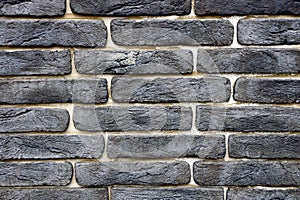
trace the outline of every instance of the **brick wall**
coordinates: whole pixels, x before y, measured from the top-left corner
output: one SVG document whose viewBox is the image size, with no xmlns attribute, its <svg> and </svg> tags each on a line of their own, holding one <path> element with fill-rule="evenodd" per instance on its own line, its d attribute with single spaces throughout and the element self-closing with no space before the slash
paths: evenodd
<svg viewBox="0 0 300 200">
<path fill-rule="evenodd" d="M 294 0 L 132 0 L 53 0 L 49 1 L 35 0 L 1 0 L 0 8 L 0 199 L 66 199 L 155 200 L 159 199 L 190 200 L 239 200 L 268 199 L 293 200 L 300 199 L 300 78 L 300 0 Z"/>
</svg>

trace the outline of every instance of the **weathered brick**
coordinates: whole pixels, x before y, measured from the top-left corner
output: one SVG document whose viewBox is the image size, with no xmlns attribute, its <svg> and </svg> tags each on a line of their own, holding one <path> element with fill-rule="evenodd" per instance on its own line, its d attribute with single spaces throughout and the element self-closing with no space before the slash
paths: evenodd
<svg viewBox="0 0 300 200">
<path fill-rule="evenodd" d="M 112 107 L 74 107 L 74 123 L 76 128 L 80 130 L 87 131 L 138 131 L 161 130 L 190 130 L 192 125 L 192 111 L 190 107 L 180 107 L 176 106 L 172 107 L 152 106 L 135 106 L 125 107 L 116 106 Z"/>
<path fill-rule="evenodd" d="M 263 74 L 277 74 L 296 73 L 300 73 L 300 51 L 297 49 L 264 49 L 242 48 L 238 49 L 234 48 L 224 49 L 198 49 L 197 66 L 197 71 L 207 73 L 247 73 L 256 74 L 254 73 Z"/>
<path fill-rule="evenodd" d="M 112 97 L 114 101 L 121 102 L 145 102 L 149 103 L 170 102 L 225 102 L 229 100 L 230 96 L 230 80 L 226 78 L 219 77 L 201 78 L 196 79 L 194 78 L 159 78 L 153 79 L 131 78 L 121 78 L 112 78 Z"/>
<path fill-rule="evenodd" d="M 0 51 L 0 76 L 21 75 L 65 75 L 71 73 L 71 55 L 69 50 L 53 51 L 49 51 L 43 50 L 45 51 L 35 50 L 29 50 L 27 51 Z"/>
<path fill-rule="evenodd" d="M 199 45 L 205 45 L 222 46 L 231 44 L 233 39 L 233 25 L 227 20 L 208 20 L 204 21 L 196 20 L 146 20 L 142 21 L 128 20 L 122 20 L 116 19 L 111 22 L 111 26 L 112 38 L 115 44 L 127 46 L 165 46 L 186 45 L 190 45 L 194 46 Z"/>
<path fill-rule="evenodd" d="M 64 0 L 53 0 L 49 1 L 37 0 L 2 0 L 0 3 L 0 16 L 36 16 L 40 17 L 44 16 L 47 17 L 58 16 L 62 16 L 65 14 L 66 8 L 66 1 Z"/>
<path fill-rule="evenodd" d="M 122 50 L 110 51 L 88 50 L 75 50 L 75 65 L 78 72 L 84 74 L 185 74 L 192 73 L 193 69 L 193 55 L 191 51 L 187 50 L 157 50 L 149 51 L 151 50 L 137 51 L 126 51 Z"/>
<path fill-rule="evenodd" d="M 190 13 L 191 9 L 191 0 L 164 0 L 163 2 L 160 0 L 139 0 L 135 1 L 129 0 L 83 0 L 85 1 L 79 0 L 70 0 L 72 11 L 77 14 L 89 15 L 112 16 L 128 16 L 147 15 L 154 16 L 159 15 L 157 16 L 168 15 L 185 15 Z"/>
<path fill-rule="evenodd" d="M 83 186 L 100 186 L 123 185 L 158 185 L 156 186 L 165 185 L 176 185 L 187 184 L 190 180 L 190 171 L 189 164 L 182 161 L 176 162 L 96 162 L 76 163 L 75 172 L 76 170 L 76 179 L 78 183 Z"/>
<path fill-rule="evenodd" d="M 197 106 L 197 114 L 196 125 L 198 130 L 205 131 L 209 130 L 230 131 L 242 131 L 247 132 L 260 131 L 265 132 L 269 131 L 274 132 L 296 132 L 300 130 L 300 109 L 292 107 L 280 107 L 264 106 L 260 107 L 250 106 L 230 107 L 213 106 Z"/>
<path fill-rule="evenodd" d="M 53 132 L 62 132 L 66 130 L 68 126 L 69 122 L 69 114 L 67 110 L 58 109 L 36 108 L 0 108 L 0 133 L 13 132 L 32 132 L 36 131 Z"/>
<path fill-rule="evenodd" d="M 230 135 L 229 138 L 229 156 L 236 158 L 260 158 L 281 159 L 300 159 L 300 135 Z"/>
<path fill-rule="evenodd" d="M 20 80 L 8 79 L 6 80 L 0 80 L 0 93 L 2 94 L 0 97 L 0 104 L 16 104 L 25 103 L 29 104 L 38 103 L 72 103 L 70 102 L 79 103 L 106 103 L 108 96 L 106 79 L 74 79 L 70 80 L 62 79 L 44 79 Z"/>
<path fill-rule="evenodd" d="M 194 178 L 195 182 L 199 185 L 208 186 L 300 186 L 300 162 L 276 162 L 252 161 L 244 162 L 246 161 L 226 162 L 208 162 L 198 161 L 194 163 Z"/>
<path fill-rule="evenodd" d="M 36 200 L 41 199 L 54 200 L 83 200 L 81 199 L 97 200 L 101 199 L 102 200 L 108 200 L 108 194 L 107 189 L 99 189 L 85 188 L 83 189 L 79 188 L 57 189 L 43 188 L 38 189 L 38 188 L 19 189 L 13 188 L 15 189 L 2 189 L 4 188 L 0 189 L 0 200 L 10 199 L 19 200 Z"/>
<path fill-rule="evenodd" d="M 207 188 L 189 187 L 185 188 L 181 187 L 173 188 L 143 188 L 121 187 L 112 187 L 111 194 L 112 200 L 123 200 L 125 196 L 127 200 L 152 200 L 156 199 L 173 200 L 193 200 L 197 199 L 206 200 L 224 200 L 224 193 L 222 188 Z"/>
<path fill-rule="evenodd" d="M 300 44 L 300 19 L 268 19 L 262 18 L 260 19 L 252 18 L 250 19 L 243 19 L 239 21 L 238 26 L 238 39 L 239 43 L 247 45 L 269 45 Z"/>
<path fill-rule="evenodd" d="M 28 163 L 6 162 L 0 162 L 0 186 L 64 186 L 70 183 L 72 176 L 72 167 L 71 163 L 65 162 L 44 162 Z"/>
<path fill-rule="evenodd" d="M 176 158 L 187 157 L 206 158 L 213 159 L 224 158 L 226 149 L 225 146 L 225 136 L 211 136 L 207 135 L 203 136 L 197 135 L 171 135 L 157 136 L 137 135 L 139 136 L 129 135 L 122 136 L 116 135 L 110 135 L 108 138 L 108 145 L 107 150 L 109 158 Z"/>
<path fill-rule="evenodd" d="M 300 103 L 300 80 L 282 79 L 276 79 L 254 78 L 239 78 L 235 84 L 234 93 L 234 99 L 237 101 L 247 102 L 262 103 Z"/>
<path fill-rule="evenodd" d="M 238 200 L 242 199 L 247 200 L 251 200 L 255 199 L 256 200 L 276 200 L 274 199 L 283 200 L 296 200 L 300 199 L 300 190 L 298 189 L 266 189 L 261 189 L 241 188 L 229 188 L 228 192 L 227 193 L 227 199 L 230 200 Z"/>
<path fill-rule="evenodd" d="M 40 47 L 66 46 L 75 47 L 104 47 L 106 44 L 106 38 L 107 32 L 106 27 L 103 21 L 99 20 L 28 20 L 30 19 L 22 20 L 12 20 L 0 19 L 0 46 L 14 46 L 31 47 L 35 46 Z"/>
<path fill-rule="evenodd" d="M 195 5 L 195 13 L 198 15 L 300 15 L 300 5 L 298 1 L 292 0 L 259 0 L 261 1 L 253 0 L 229 0 L 231 1 L 217 0 L 213 1 L 209 0 L 196 0 Z"/>
<path fill-rule="evenodd" d="M 0 135 L 0 160 L 15 159 L 50 159 L 73 158 L 98 158 L 102 155 L 104 147 L 104 140 L 103 136 L 72 135 Z"/>
</svg>

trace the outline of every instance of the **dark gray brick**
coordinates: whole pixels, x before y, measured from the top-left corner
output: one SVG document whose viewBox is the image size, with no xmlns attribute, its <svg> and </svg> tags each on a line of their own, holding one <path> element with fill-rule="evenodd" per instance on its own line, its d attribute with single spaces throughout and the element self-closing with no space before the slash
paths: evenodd
<svg viewBox="0 0 300 200">
<path fill-rule="evenodd" d="M 49 51 L 30 50 L 26 51 L 0 51 L 0 76 L 21 75 L 65 75 L 71 73 L 71 55 L 69 50 L 53 51 Z"/>
<path fill-rule="evenodd" d="M 237 101 L 247 102 L 262 103 L 300 103 L 300 80 L 282 79 L 276 79 L 254 78 L 239 78 L 235 84 L 234 93 L 234 99 Z"/>
<path fill-rule="evenodd" d="M 268 74 L 277 74 L 296 73 L 300 73 L 300 51 L 297 49 L 255 49 L 251 48 L 231 49 L 198 49 L 197 67 L 197 71 L 207 73 L 235 73 Z"/>
<path fill-rule="evenodd" d="M 139 136 L 129 135 L 122 136 L 116 135 L 110 135 L 108 138 L 108 145 L 107 150 L 109 158 L 178 158 L 185 157 L 206 158 L 213 159 L 224 158 L 225 154 L 225 137 L 216 135 L 217 136 L 211 136 L 207 135 L 203 136 L 195 135 L 171 135 L 157 136 L 137 135 Z"/>
<path fill-rule="evenodd" d="M 0 200 L 5 200 L 9 199 L 18 200 L 38 200 L 42 199 L 53 200 L 81 200 L 85 199 L 92 200 L 108 200 L 108 194 L 107 189 L 98 189 L 86 188 L 82 189 L 78 188 L 72 189 L 73 188 L 63 189 L 65 188 L 59 189 L 52 189 L 46 188 L 40 189 L 34 188 L 36 189 L 2 189 L 4 188 L 0 189 Z"/>
<path fill-rule="evenodd" d="M 37 131 L 50 132 L 62 132 L 66 130 L 68 126 L 69 122 L 69 114 L 67 110 L 58 109 L 36 108 L 0 108 L 0 133 L 17 132 L 33 132 Z"/>
<path fill-rule="evenodd" d="M 192 125 L 192 111 L 190 107 L 180 107 L 176 106 L 172 107 L 152 106 L 133 106 L 125 107 L 116 106 L 112 107 L 74 107 L 74 123 L 76 128 L 80 130 L 87 131 L 133 131 L 168 130 L 190 130 Z"/>
<path fill-rule="evenodd" d="M 281 159 L 300 159 L 300 135 L 254 135 L 256 136 L 250 135 L 230 135 L 229 138 L 229 156 L 236 158 L 260 158 Z"/>
<path fill-rule="evenodd" d="M 204 21 L 196 20 L 146 20 L 142 21 L 128 20 L 121 20 L 117 19 L 112 21 L 111 24 L 112 38 L 115 44 L 127 46 L 165 46 L 188 45 L 196 46 L 199 45 L 205 45 L 222 46 L 231 44 L 233 39 L 233 25 L 227 20 L 208 20 Z"/>
<path fill-rule="evenodd" d="M 76 163 L 75 172 L 76 170 L 76 179 L 79 185 L 86 186 L 99 186 L 122 185 L 158 185 L 156 186 L 165 185 L 178 185 L 185 184 L 189 183 L 191 174 L 190 173 L 190 169 L 188 163 L 181 161 L 176 162 L 98 162 Z"/>
<path fill-rule="evenodd" d="M 198 15 L 300 15 L 300 5 L 299 1 L 295 0 L 259 0 L 261 1 L 253 0 L 213 0 L 215 1 L 207 0 L 196 0 L 195 5 L 195 13 Z"/>
<path fill-rule="evenodd" d="M 199 185 L 208 186 L 300 186 L 300 162 L 276 162 L 252 161 L 244 162 L 246 161 L 226 162 L 208 162 L 198 161 L 194 163 L 194 178 L 195 182 Z"/>
<path fill-rule="evenodd" d="M 286 190 L 280 189 L 267 189 L 269 190 L 264 189 L 260 189 L 242 188 L 229 188 L 228 192 L 227 193 L 227 199 L 230 200 L 238 200 L 242 199 L 247 200 L 254 200 L 252 199 L 259 200 L 296 200 L 300 199 L 300 190 L 298 189 L 284 189 Z"/>
<path fill-rule="evenodd" d="M 153 79 L 131 78 L 112 78 L 112 97 L 114 101 L 121 102 L 140 102 L 144 103 L 175 102 L 225 102 L 229 100 L 230 96 L 230 80 L 226 78 L 218 77 L 201 78 L 197 79 L 193 78 L 159 78 Z"/>
<path fill-rule="evenodd" d="M 112 200 L 123 200 L 125 196 L 127 200 L 151 200 L 158 199 L 163 200 L 161 199 L 168 200 L 194 200 L 198 199 L 205 200 L 224 200 L 224 193 L 222 188 L 205 188 L 191 187 L 185 188 L 181 187 L 173 188 L 139 188 L 113 187 L 111 192 Z"/>
<path fill-rule="evenodd" d="M 98 158 L 102 155 L 104 148 L 104 140 L 103 136 L 72 135 L 0 135 L 0 160 L 15 159 L 50 159 L 73 158 Z"/>
<path fill-rule="evenodd" d="M 191 51 L 187 50 L 156 50 L 148 51 L 150 50 L 138 51 L 124 51 L 120 50 L 114 51 L 85 50 L 84 50 L 75 50 L 75 65 L 78 72 L 84 74 L 185 74 L 192 73 L 193 69 L 193 55 Z"/>
<path fill-rule="evenodd" d="M 31 47 L 35 46 L 40 47 L 66 46 L 75 47 L 104 47 L 106 44 L 106 40 L 107 32 L 106 27 L 103 21 L 99 20 L 31 20 L 27 19 L 21 20 L 12 20 L 0 19 L 0 46 L 12 46 Z"/>
<path fill-rule="evenodd" d="M 253 18 L 249 19 L 243 19 L 239 21 L 238 26 L 238 39 L 239 43 L 247 45 L 275 45 L 296 44 L 300 44 L 300 19 L 263 19 L 265 18 L 258 19 Z"/>
<path fill-rule="evenodd" d="M 27 163 L 5 162 L 0 162 L 0 186 L 64 186 L 70 183 L 72 176 L 72 167 L 71 163 L 65 162 L 53 163 L 55 162 L 45 162 Z"/>
<path fill-rule="evenodd" d="M 226 107 L 214 106 L 216 107 L 206 106 L 197 106 L 197 114 L 196 125 L 199 131 L 205 131 L 211 130 L 228 131 L 238 131 L 251 132 L 256 131 L 269 132 L 296 132 L 300 130 L 300 109 L 292 107 L 276 107 L 268 106 L 258 107 L 254 106 Z"/>
<path fill-rule="evenodd" d="M 138 0 L 134 1 L 130 0 L 70 0 L 72 11 L 77 14 L 89 15 L 112 16 L 128 16 L 147 15 L 154 16 L 159 15 L 157 16 L 168 15 L 185 15 L 190 13 L 191 9 L 191 0 L 164 0 L 163 2 L 160 0 Z"/>
<path fill-rule="evenodd" d="M 2 94 L 0 97 L 0 104 L 16 104 L 51 103 L 106 103 L 108 96 L 106 79 L 74 79 L 70 80 L 62 79 L 44 79 L 20 80 L 8 79 L 6 80 L 0 80 L 0 93 Z"/>
<path fill-rule="evenodd" d="M 37 16 L 39 17 L 44 16 L 49 17 L 56 16 L 62 16 L 65 14 L 66 8 L 66 1 L 64 0 L 53 0 L 49 1 L 39 0 L 2 0 L 0 3 L 0 16 Z"/>
</svg>

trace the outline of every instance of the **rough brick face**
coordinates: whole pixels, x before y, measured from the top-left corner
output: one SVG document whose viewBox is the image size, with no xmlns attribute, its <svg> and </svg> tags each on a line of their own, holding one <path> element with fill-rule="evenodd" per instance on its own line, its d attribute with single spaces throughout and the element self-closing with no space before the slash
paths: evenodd
<svg viewBox="0 0 300 200">
<path fill-rule="evenodd" d="M 115 44 L 125 46 L 170 46 L 183 45 L 192 46 L 203 45 L 222 46 L 231 44 L 233 39 L 233 26 L 228 20 L 211 20 L 207 21 L 191 20 L 147 20 L 143 21 L 127 20 L 113 20 L 111 23 L 112 38 Z"/>
<path fill-rule="evenodd" d="M 13 75 L 17 76 L 26 75 L 65 75 L 71 73 L 71 54 L 69 50 L 55 51 L 51 51 L 43 50 L 45 51 L 33 50 L 26 51 L 0 51 L 0 76 L 8 76 Z"/>
<path fill-rule="evenodd" d="M 192 73 L 193 69 L 193 55 L 191 51 L 185 50 L 176 50 L 134 51 L 123 51 L 119 50 L 115 51 L 79 50 L 75 52 L 75 65 L 78 72 L 84 74 L 117 74 L 121 75 L 142 74 L 188 74 Z"/>
<path fill-rule="evenodd" d="M 191 0 L 164 0 L 163 2 L 159 0 L 139 0 L 135 1 L 127 0 L 83 0 L 85 1 L 79 0 L 71 0 L 71 7 L 74 13 L 81 14 L 90 15 L 113 16 L 149 15 L 154 16 L 158 15 L 162 16 L 167 15 L 182 15 L 189 14 L 191 10 Z"/>
</svg>

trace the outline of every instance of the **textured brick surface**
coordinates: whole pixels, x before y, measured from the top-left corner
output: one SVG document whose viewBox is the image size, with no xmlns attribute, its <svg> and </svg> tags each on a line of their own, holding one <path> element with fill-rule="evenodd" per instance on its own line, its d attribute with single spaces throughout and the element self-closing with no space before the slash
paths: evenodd
<svg viewBox="0 0 300 200">
<path fill-rule="evenodd" d="M 32 132 L 36 131 L 53 132 L 62 132 L 66 130 L 68 126 L 69 122 L 69 115 L 68 111 L 61 109 L 36 108 L 35 108 L 0 108 L 0 133 L 11 132 Z"/>
<path fill-rule="evenodd" d="M 78 72 L 84 74 L 119 74 L 123 75 L 134 74 L 187 74 L 192 73 L 193 69 L 193 55 L 191 51 L 187 50 L 149 50 L 139 51 L 135 50 L 131 51 L 118 50 L 114 51 L 85 50 L 84 50 L 76 50 L 75 53 L 75 65 Z"/>
<path fill-rule="evenodd" d="M 23 200 L 36 200 L 40 199 L 59 200 L 83 200 L 81 199 L 97 200 L 101 199 L 102 200 L 107 200 L 108 198 L 108 194 L 107 189 L 89 189 L 85 188 L 83 189 L 78 188 L 70 189 L 72 188 L 67 189 L 61 188 L 63 189 L 51 189 L 47 188 L 39 189 L 2 189 L 4 188 L 0 189 L 0 199 L 2 200 L 6 199 Z"/>
<path fill-rule="evenodd" d="M 247 102 L 264 103 L 300 103 L 300 80 L 282 79 L 273 79 L 255 78 L 251 79 L 245 78 L 239 78 L 235 84 L 235 88 L 234 99 L 237 101 Z"/>
<path fill-rule="evenodd" d="M 156 136 L 138 135 L 140 136 L 129 135 L 123 136 L 113 135 L 108 137 L 108 145 L 107 149 L 108 153 L 108 157 L 113 158 L 173 158 L 186 157 L 207 158 L 214 159 L 223 158 L 225 155 L 225 136 L 212 136 L 204 135 L 206 136 L 192 135 L 178 135 L 174 136 L 170 135 L 166 136 Z"/>
<path fill-rule="evenodd" d="M 0 80 L 0 93 L 2 94 L 0 97 L 0 104 L 14 104 L 27 103 L 27 104 L 40 103 L 102 103 L 106 102 L 108 97 L 106 79 L 74 79 L 70 80 L 62 79 L 49 79 L 16 80 L 10 80 Z"/>
<path fill-rule="evenodd" d="M 295 0 L 259 0 L 261 1 L 253 0 L 217 0 L 213 1 L 209 0 L 196 0 L 195 7 L 195 11 L 197 15 L 268 15 L 266 14 L 273 15 L 300 15 L 300 6 L 299 1 Z"/>
<path fill-rule="evenodd" d="M 83 0 L 85 1 L 79 0 L 71 0 L 71 7 L 73 12 L 79 14 L 91 15 L 112 16 L 119 16 L 142 15 L 149 15 L 153 16 L 158 15 L 182 15 L 189 14 L 191 10 L 191 0 L 164 0 L 163 2 L 159 0 L 138 0 L 134 1 L 130 0 Z"/>
<path fill-rule="evenodd" d="M 187 107 L 180 107 L 176 106 L 172 107 L 152 106 L 134 106 L 126 107 L 115 106 L 111 107 L 74 107 L 74 118 L 73 120 L 76 128 L 80 130 L 89 131 L 138 131 L 161 130 L 190 130 L 192 123 L 192 112 L 191 108 Z"/>
<path fill-rule="evenodd" d="M 265 19 L 263 18 L 259 19 L 251 18 L 249 19 L 243 19 L 239 21 L 238 26 L 238 39 L 239 43 L 247 45 L 274 45 L 295 44 L 300 44 L 300 18 L 292 19 Z"/>
<path fill-rule="evenodd" d="M 271 189 L 266 190 L 262 189 L 239 188 L 230 188 L 227 193 L 227 199 L 230 200 L 238 200 L 242 199 L 247 200 L 254 200 L 252 199 L 259 200 L 273 200 L 277 199 L 284 200 L 295 200 L 300 199 L 300 190 L 294 189 L 289 189 L 285 190 L 281 189 Z"/>
<path fill-rule="evenodd" d="M 55 162 L 44 162 L 28 163 L 6 162 L 0 162 L 0 186 L 63 186 L 67 185 L 71 181 L 72 175 L 72 167 L 71 163 L 65 162 L 53 163 Z"/>
<path fill-rule="evenodd" d="M 265 162 L 253 161 L 245 162 L 241 161 L 235 162 L 206 162 L 198 161 L 194 163 L 194 178 L 195 182 L 199 185 L 208 186 L 271 186 L 300 186 L 300 162 Z"/>
<path fill-rule="evenodd" d="M 197 199 L 206 200 L 223 200 L 224 198 L 224 194 L 223 189 L 219 188 L 211 188 L 209 189 L 192 187 L 188 188 L 135 188 L 117 187 L 113 187 L 112 190 L 112 199 L 115 200 L 123 200 L 125 196 L 127 198 L 125 199 L 146 200 L 162 199 L 183 200 L 193 200 Z"/>
<path fill-rule="evenodd" d="M 233 39 L 233 26 L 228 20 L 208 20 L 204 21 L 194 20 L 145 20 L 141 21 L 129 20 L 121 20 L 117 19 L 112 21 L 111 24 L 112 38 L 115 44 L 126 46 L 164 46 L 187 45 L 208 45 L 219 46 L 231 44 Z"/>
<path fill-rule="evenodd" d="M 197 106 L 197 114 L 196 125 L 198 129 L 202 131 L 212 130 L 227 131 L 242 131 L 247 132 L 258 131 L 267 132 L 265 131 L 280 132 L 295 132 L 300 130 L 300 109 L 295 108 L 291 107 L 281 107 L 263 106 L 259 107 L 249 106 L 232 107 L 208 106 Z"/>
<path fill-rule="evenodd" d="M 203 48 L 198 50 L 197 63 L 197 71 L 207 73 L 240 73 L 263 74 L 277 74 L 300 73 L 300 51 L 297 49 L 270 49 L 262 48 L 258 49 L 250 48 L 239 48 L 203 49 Z"/>
<path fill-rule="evenodd" d="M 185 162 L 176 162 L 112 162 L 76 163 L 76 179 L 79 184 L 83 186 L 98 186 L 121 185 L 174 185 L 187 184 L 190 180 L 190 173 L 189 164 Z"/>
<path fill-rule="evenodd" d="M 49 1 L 37 0 L 2 0 L 0 3 L 0 16 L 34 16 L 38 17 L 47 16 L 61 16 L 65 14 L 66 8 L 66 1 L 64 0 L 53 0 Z"/>
<path fill-rule="evenodd" d="M 75 135 L 29 135 L 0 135 L 0 160 L 17 159 L 45 159 L 68 158 L 98 158 L 102 155 L 104 148 L 104 140 L 103 136 L 97 136 Z"/>
<path fill-rule="evenodd" d="M 34 46 L 41 47 L 66 46 L 79 47 L 104 47 L 106 44 L 106 38 L 107 32 L 106 27 L 102 20 L 33 20 L 27 19 L 17 20 L 11 19 L 13 20 L 0 19 L 0 46 L 15 46 L 30 47 Z"/>
<path fill-rule="evenodd" d="M 43 50 L 45 51 L 35 50 L 29 50 L 25 51 L 0 51 L 0 76 L 19 75 L 65 75 L 71 73 L 71 55 L 69 50 L 53 51 Z"/>
<path fill-rule="evenodd" d="M 229 138 L 229 156 L 236 158 L 254 158 L 289 159 L 300 159 L 300 135 L 255 135 L 257 136 L 249 135 L 230 135 Z"/>
</svg>

